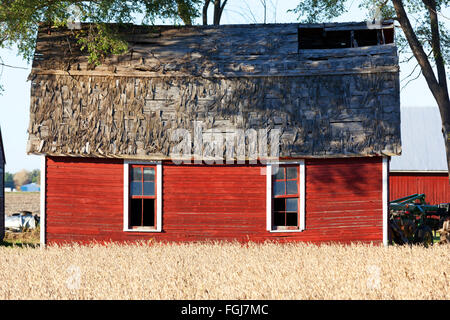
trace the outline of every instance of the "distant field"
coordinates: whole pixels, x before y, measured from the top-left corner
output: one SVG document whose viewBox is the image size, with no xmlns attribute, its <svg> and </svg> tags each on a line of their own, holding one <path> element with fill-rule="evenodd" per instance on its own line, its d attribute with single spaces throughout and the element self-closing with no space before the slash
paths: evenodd
<svg viewBox="0 0 450 320">
<path fill-rule="evenodd" d="M 40 211 L 40 192 L 5 192 L 5 214 L 8 215 L 19 212 L 24 211 L 29 211 L 33 213 L 39 215 Z"/>
<path fill-rule="evenodd" d="M 171 245 L 155 244 L 120 245 L 116 244 L 84 246 L 52 247 L 42 250 L 38 248 L 0 247 L 0 300 L 7 299 L 450 299 L 450 246 L 434 246 L 430 248 L 401 246 L 386 247 L 362 245 L 324 245 L 319 247 L 305 244 L 256 244 L 214 243 Z"/>
</svg>

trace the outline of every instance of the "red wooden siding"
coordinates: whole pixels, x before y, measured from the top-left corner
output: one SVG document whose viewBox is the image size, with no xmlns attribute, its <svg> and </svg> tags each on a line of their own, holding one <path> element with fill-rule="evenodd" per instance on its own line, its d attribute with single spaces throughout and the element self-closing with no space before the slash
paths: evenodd
<svg viewBox="0 0 450 320">
<path fill-rule="evenodd" d="M 448 203 L 450 202 L 450 188 L 448 174 L 446 173 L 408 173 L 390 172 L 390 199 L 392 200 L 416 193 L 424 193 L 426 196 L 426 201 L 431 204 Z"/>
<path fill-rule="evenodd" d="M 338 240 L 344 242 L 356 241 L 367 242 L 382 242 L 382 206 L 382 158 L 351 158 L 343 159 L 306 160 L 306 229 L 302 234 L 311 241 L 329 241 Z"/>
<path fill-rule="evenodd" d="M 102 240 L 113 239 L 117 237 L 121 237 L 123 221 L 123 160 L 102 160 L 79 158 L 58 158 L 48 157 L 46 163 L 46 239 L 49 243 L 65 241 Z"/>
<path fill-rule="evenodd" d="M 273 233 L 266 231 L 266 176 L 261 174 L 262 166 L 240 165 L 163 165 L 162 233 L 123 232 L 123 165 L 121 160 L 101 160 L 51 157 L 47 159 L 46 232 L 48 242 L 107 240 L 121 241 L 152 238 L 171 241 L 200 240 L 216 240 L 263 241 L 269 239 L 285 241 L 295 240 L 317 242 L 382 241 L 382 158 L 337 159 L 333 160 L 306 160 L 306 230 L 302 232 Z"/>
</svg>

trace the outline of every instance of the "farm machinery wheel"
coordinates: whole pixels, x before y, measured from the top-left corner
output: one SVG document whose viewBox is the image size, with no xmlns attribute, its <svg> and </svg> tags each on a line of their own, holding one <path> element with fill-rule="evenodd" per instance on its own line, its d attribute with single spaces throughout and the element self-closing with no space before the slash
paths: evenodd
<svg viewBox="0 0 450 320">
<path fill-rule="evenodd" d="M 426 247 L 433 245 L 433 234 L 431 228 L 425 225 L 426 226 L 421 226 L 417 229 L 415 234 L 414 237 L 414 243 L 423 245 Z"/>
</svg>

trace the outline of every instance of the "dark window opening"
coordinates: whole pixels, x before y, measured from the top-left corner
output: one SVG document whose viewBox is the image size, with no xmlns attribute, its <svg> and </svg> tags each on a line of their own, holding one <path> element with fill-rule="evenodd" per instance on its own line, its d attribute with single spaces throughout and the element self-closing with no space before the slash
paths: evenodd
<svg viewBox="0 0 450 320">
<path fill-rule="evenodd" d="M 155 200 L 153 199 L 143 199 L 143 218 L 142 223 L 143 221 L 143 226 L 155 226 Z"/>
<path fill-rule="evenodd" d="M 273 178 L 273 225 L 273 229 L 278 230 L 283 230 L 298 229 L 299 225 L 299 178 L 299 169 L 298 165 L 287 166 L 279 167 L 277 172 Z"/>
<path fill-rule="evenodd" d="M 394 42 L 394 38 L 393 28 L 379 29 L 342 30 L 326 30 L 323 28 L 298 28 L 298 49 L 326 49 L 349 48 L 380 45 Z"/>
<path fill-rule="evenodd" d="M 129 220 L 130 226 L 139 226 L 141 225 L 142 217 L 142 199 L 131 199 L 130 204 L 130 218 Z"/>
<path fill-rule="evenodd" d="M 129 192 L 130 196 L 129 207 L 129 227 L 133 229 L 146 227 L 155 228 L 156 226 L 156 195 L 155 191 L 156 181 L 155 176 L 156 168 L 149 166 L 142 166 L 132 165 L 130 171 L 130 188 Z"/>
</svg>

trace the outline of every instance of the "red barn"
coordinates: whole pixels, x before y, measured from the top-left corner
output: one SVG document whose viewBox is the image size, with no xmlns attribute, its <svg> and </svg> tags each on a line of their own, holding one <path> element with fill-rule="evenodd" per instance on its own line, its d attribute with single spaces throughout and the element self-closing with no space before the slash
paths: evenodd
<svg viewBox="0 0 450 320">
<path fill-rule="evenodd" d="M 107 57 L 100 66 L 90 65 L 85 52 L 80 51 L 72 32 L 62 29 L 40 29 L 30 78 L 32 82 L 28 153 L 42 155 L 42 175 L 41 242 L 46 243 L 152 239 L 164 241 L 197 241 L 202 240 L 348 242 L 353 241 L 387 243 L 388 168 L 389 156 L 400 154 L 399 73 L 397 51 L 393 41 L 393 24 L 342 23 L 304 25 L 298 24 L 244 25 L 179 27 L 166 26 L 150 27 L 114 27 L 129 44 L 129 53 L 119 56 Z"/>
<path fill-rule="evenodd" d="M 450 188 L 445 150 L 444 138 L 441 131 L 441 119 L 438 107 L 401 107 L 401 116 L 402 155 L 398 157 L 393 157 L 390 166 L 390 199 L 396 199 L 417 193 L 426 195 L 426 202 L 431 204 L 450 203 Z"/>
</svg>

